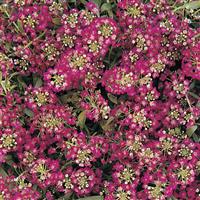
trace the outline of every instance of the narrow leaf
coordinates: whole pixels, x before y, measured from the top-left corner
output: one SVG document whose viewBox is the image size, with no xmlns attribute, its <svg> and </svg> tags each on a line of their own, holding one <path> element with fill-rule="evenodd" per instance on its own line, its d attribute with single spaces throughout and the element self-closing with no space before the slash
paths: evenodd
<svg viewBox="0 0 200 200">
<path fill-rule="evenodd" d="M 193 133 L 192 138 L 193 136 L 193 140 L 196 142 L 199 142 L 199 138 L 197 134 Z"/>
<path fill-rule="evenodd" d="M 115 104 L 119 103 L 118 102 L 117 97 L 109 93 L 108 96 L 109 100 Z"/>
<path fill-rule="evenodd" d="M 115 119 L 112 117 L 111 117 L 107 120 L 102 120 L 100 123 L 101 128 L 105 131 L 109 131 L 113 130 L 114 126 L 113 120 Z"/>
<path fill-rule="evenodd" d="M 200 8 L 200 0 L 198 1 L 193 1 L 189 3 L 185 4 L 185 8 L 190 9 L 196 9 Z"/>
<path fill-rule="evenodd" d="M 27 86 L 25 82 L 23 80 L 21 76 L 18 76 L 17 79 L 19 83 L 22 87 L 22 88 L 26 88 Z"/>
<path fill-rule="evenodd" d="M 80 0 L 81 3 L 85 5 L 87 2 L 86 0 Z"/>
<path fill-rule="evenodd" d="M 64 196 L 57 199 L 58 200 L 69 200 L 71 195 L 72 195 L 72 193 L 68 193 L 70 194 L 67 194 Z"/>
<path fill-rule="evenodd" d="M 39 77 L 38 77 L 35 83 L 35 87 L 41 87 L 43 84 L 42 79 Z"/>
<path fill-rule="evenodd" d="M 186 130 L 186 134 L 190 137 L 192 136 L 195 131 L 196 131 L 197 127 L 196 125 L 190 127 Z"/>
<path fill-rule="evenodd" d="M 6 85 L 5 81 L 3 81 L 2 80 L 1 85 L 5 93 L 7 92 Z"/>
<path fill-rule="evenodd" d="M 82 130 L 84 128 L 86 120 L 86 111 L 83 111 L 79 114 L 78 119 L 78 124 Z"/>
<path fill-rule="evenodd" d="M 30 109 L 26 108 L 25 107 L 24 112 L 25 114 L 30 117 L 33 117 L 34 114 Z"/>
<path fill-rule="evenodd" d="M 93 0 L 94 3 L 99 7 L 100 7 L 102 3 L 101 0 Z"/>
<path fill-rule="evenodd" d="M 20 32 L 24 32 L 23 25 L 22 26 L 22 21 L 21 20 L 17 20 L 17 25 L 20 31 Z"/>
<path fill-rule="evenodd" d="M 52 18 L 52 22 L 56 25 L 61 25 L 61 21 L 60 18 Z"/>
<path fill-rule="evenodd" d="M 104 3 L 101 7 L 101 12 L 108 11 L 112 10 L 112 5 L 109 3 Z"/>
<path fill-rule="evenodd" d="M 11 166 L 13 166 L 13 162 L 14 163 L 12 155 L 7 155 L 6 158 L 6 163 Z"/>
<path fill-rule="evenodd" d="M 66 104 L 70 102 L 73 103 L 75 103 L 79 101 L 79 94 L 75 92 L 69 91 L 71 92 L 67 92 L 69 93 L 63 95 L 59 97 L 60 101 L 64 104 Z"/>
<path fill-rule="evenodd" d="M 5 170 L 1 167 L 0 168 L 0 175 L 2 175 L 4 177 L 8 176 L 8 175 Z"/>
</svg>

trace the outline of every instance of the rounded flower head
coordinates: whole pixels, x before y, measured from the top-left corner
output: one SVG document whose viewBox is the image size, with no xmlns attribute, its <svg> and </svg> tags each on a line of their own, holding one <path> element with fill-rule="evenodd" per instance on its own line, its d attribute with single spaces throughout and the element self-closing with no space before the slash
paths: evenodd
<svg viewBox="0 0 200 200">
<path fill-rule="evenodd" d="M 76 193 L 76 194 L 80 196 L 85 195 L 90 193 L 94 187 L 96 181 L 96 176 L 92 169 L 90 168 L 82 168 L 75 171 L 73 172 L 71 176 L 72 182 L 74 186 L 74 190 Z"/>
<path fill-rule="evenodd" d="M 102 81 L 103 86 L 105 86 L 106 90 L 111 93 L 116 94 L 124 94 L 126 93 L 132 96 L 134 94 L 135 90 L 136 78 L 132 71 L 128 70 L 130 69 L 126 67 L 116 67 L 112 69 L 106 71 L 103 76 Z"/>
<path fill-rule="evenodd" d="M 40 130 L 40 132 L 46 134 L 51 133 L 49 134 L 57 133 L 61 132 L 65 127 L 65 125 L 70 124 L 68 125 L 73 125 L 75 121 L 75 119 L 71 114 L 69 108 L 63 106 L 53 105 L 50 104 L 42 107 L 41 108 L 41 112 L 36 114 L 33 119 L 32 125 L 31 127 L 31 131 L 34 132 L 34 130 Z"/>
</svg>

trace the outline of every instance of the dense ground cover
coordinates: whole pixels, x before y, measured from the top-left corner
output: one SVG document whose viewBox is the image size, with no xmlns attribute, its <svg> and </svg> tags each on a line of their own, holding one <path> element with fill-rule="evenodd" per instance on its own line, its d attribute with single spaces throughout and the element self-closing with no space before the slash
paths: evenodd
<svg viewBox="0 0 200 200">
<path fill-rule="evenodd" d="M 200 106 L 200 33 L 199 23 L 200 1 L 155 1 L 128 0 L 114 1 L 93 0 L 89 2 L 84 0 L 55 1 L 51 0 L 5 0 L 0 2 L 0 143 L 0 200 L 52 200 L 56 199 L 115 200 L 196 200 L 200 199 L 200 130 L 199 126 Z"/>
</svg>

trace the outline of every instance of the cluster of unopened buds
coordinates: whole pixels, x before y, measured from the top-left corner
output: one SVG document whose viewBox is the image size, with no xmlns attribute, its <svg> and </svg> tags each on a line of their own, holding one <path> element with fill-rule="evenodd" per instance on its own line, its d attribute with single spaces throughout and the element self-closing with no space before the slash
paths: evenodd
<svg viewBox="0 0 200 200">
<path fill-rule="evenodd" d="M 112 200 L 163 200 L 167 199 L 182 200 L 200 200 L 200 146 L 198 133 L 199 129 L 200 103 L 199 93 L 200 67 L 200 45 L 199 28 L 194 28 L 189 21 L 174 13 L 166 1 L 121 0 L 116 3 L 114 17 L 104 16 L 106 9 L 101 13 L 100 6 L 91 1 L 81 1 L 75 5 L 74 1 L 32 0 L 20 0 L 6 1 L 0 4 L 0 164 L 0 200 L 38 200 L 42 199 L 53 200 L 64 198 L 72 200 L 90 196 L 99 196 L 99 199 Z"/>
</svg>

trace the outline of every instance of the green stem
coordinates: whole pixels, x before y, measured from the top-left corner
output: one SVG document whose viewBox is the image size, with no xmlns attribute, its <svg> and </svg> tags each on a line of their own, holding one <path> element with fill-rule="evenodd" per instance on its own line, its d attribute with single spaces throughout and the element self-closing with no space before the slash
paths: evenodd
<svg viewBox="0 0 200 200">
<path fill-rule="evenodd" d="M 33 42 L 39 39 L 45 35 L 46 31 L 45 31 L 42 33 L 32 41 L 30 41 L 25 47 L 24 45 L 24 49 L 28 48 Z"/>
<path fill-rule="evenodd" d="M 15 22 L 12 22 L 16 28 L 19 33 L 20 31 L 20 30 L 18 26 Z M 6 11 L 8 10 L 4 10 L 5 13 L 8 18 L 10 18 L 10 14 Z"/>
<path fill-rule="evenodd" d="M 68 161 L 70 162 L 66 162 L 61 168 L 61 172 L 62 171 L 66 168 L 65 167 L 72 163 L 74 162 L 72 161 Z"/>
</svg>

